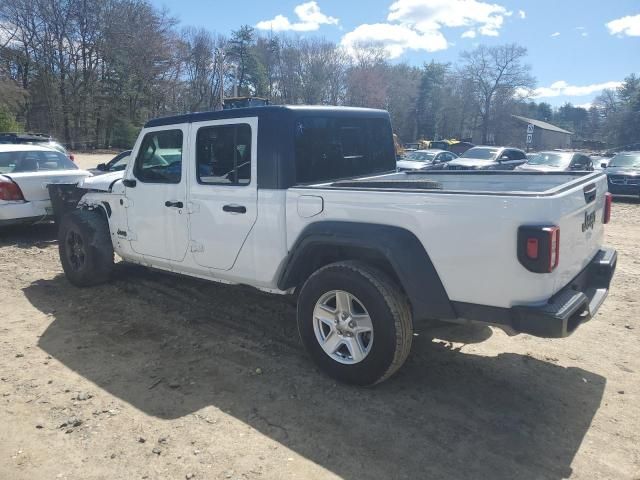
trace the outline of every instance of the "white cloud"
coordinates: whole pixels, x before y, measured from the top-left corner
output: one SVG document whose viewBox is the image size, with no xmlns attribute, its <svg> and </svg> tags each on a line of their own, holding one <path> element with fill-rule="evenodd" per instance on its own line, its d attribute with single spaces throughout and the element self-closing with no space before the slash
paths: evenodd
<svg viewBox="0 0 640 480">
<path fill-rule="evenodd" d="M 375 46 L 384 48 L 387 54 L 391 58 L 396 58 L 403 54 L 407 49 L 418 50 L 423 50 L 429 52 L 433 52 L 446 49 L 448 45 L 447 41 L 443 35 L 438 31 L 420 33 L 404 25 L 399 25 L 384 23 L 377 24 L 364 24 L 359 26 L 354 30 L 346 34 L 342 39 L 341 44 L 350 51 L 359 46 Z"/>
<path fill-rule="evenodd" d="M 614 89 L 621 86 L 623 82 L 617 81 L 612 81 L 594 84 L 580 86 L 568 84 L 566 81 L 561 80 L 553 83 L 547 87 L 540 87 L 528 92 L 528 96 L 535 99 L 542 98 L 548 98 L 562 96 L 574 96 L 578 97 L 583 96 L 590 95 L 605 89 Z"/>
<path fill-rule="evenodd" d="M 422 50 L 430 52 L 446 49 L 450 44 L 441 31 L 442 28 L 465 28 L 462 38 L 474 38 L 478 35 L 489 36 L 498 36 L 505 19 L 513 14 L 501 5 L 475 0 L 397 0 L 390 5 L 386 23 L 364 24 L 357 27 L 342 38 L 342 44 L 348 49 L 360 44 L 383 46 L 392 57 L 398 57 L 408 50 Z"/>
<path fill-rule="evenodd" d="M 506 16 L 513 14 L 503 6 L 476 0 L 397 0 L 391 5 L 389 10 L 388 21 L 411 25 L 417 30 L 422 32 L 437 30 L 443 27 L 476 27 L 481 35 L 497 36 Z"/>
<path fill-rule="evenodd" d="M 299 21 L 292 23 L 289 18 L 280 14 L 275 16 L 273 19 L 261 21 L 256 24 L 256 28 L 263 30 L 284 31 L 314 31 L 319 29 L 321 25 L 338 25 L 339 19 L 334 17 L 328 16 L 322 13 L 316 1 L 311 1 L 295 6 L 294 11 Z"/>
<path fill-rule="evenodd" d="M 593 103 L 589 102 L 585 103 L 575 105 L 575 107 L 583 108 L 587 110 L 589 110 L 593 105 Z"/>
<path fill-rule="evenodd" d="M 559 32 L 555 32 L 549 36 L 553 37 L 557 37 L 561 35 L 561 33 Z"/>
<path fill-rule="evenodd" d="M 632 16 L 627 16 L 616 19 L 605 24 L 611 35 L 630 36 L 640 36 L 640 14 Z"/>
<path fill-rule="evenodd" d="M 518 13 L 519 17 L 522 19 L 526 19 L 526 12 L 523 10 L 519 10 Z"/>
</svg>

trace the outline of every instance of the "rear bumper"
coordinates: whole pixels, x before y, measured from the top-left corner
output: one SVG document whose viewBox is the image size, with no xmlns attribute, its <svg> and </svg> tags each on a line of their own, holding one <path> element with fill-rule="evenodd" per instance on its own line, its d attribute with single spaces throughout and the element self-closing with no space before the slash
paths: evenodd
<svg viewBox="0 0 640 480">
<path fill-rule="evenodd" d="M 460 317 L 469 320 L 495 325 L 515 333 L 525 333 L 544 338 L 562 338 L 571 334 L 581 325 L 592 318 L 605 300 L 617 263 L 617 252 L 613 249 L 604 249 L 599 251 L 590 264 L 562 289 L 549 299 L 546 304 L 535 306 L 518 306 L 508 309 L 455 302 L 455 307 Z"/>
<path fill-rule="evenodd" d="M 51 217 L 53 213 L 51 203 L 48 199 L 46 200 L 11 202 L 3 202 L 0 206 L 0 226 L 24 223 L 30 223 Z"/>
</svg>

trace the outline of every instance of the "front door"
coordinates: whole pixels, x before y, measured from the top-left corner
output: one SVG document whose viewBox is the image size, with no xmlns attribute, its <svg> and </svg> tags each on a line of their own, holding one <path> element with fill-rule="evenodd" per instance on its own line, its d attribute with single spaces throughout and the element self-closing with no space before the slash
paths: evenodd
<svg viewBox="0 0 640 480">
<path fill-rule="evenodd" d="M 192 124 L 189 144 L 195 154 L 195 165 L 191 172 L 189 207 L 190 218 L 191 249 L 195 261 L 198 265 L 215 269 L 228 270 L 232 268 L 239 253 L 257 218 L 257 180 L 256 175 L 257 135 L 258 121 L 256 117 L 203 122 Z"/>
<path fill-rule="evenodd" d="M 186 206 L 186 186 L 188 162 L 182 160 L 189 158 L 185 147 L 188 133 L 188 124 L 182 124 L 145 131 L 132 164 L 128 167 L 124 179 L 128 230 L 126 234 L 134 251 L 144 256 L 173 261 L 183 261 L 188 245 L 188 216 Z"/>
</svg>

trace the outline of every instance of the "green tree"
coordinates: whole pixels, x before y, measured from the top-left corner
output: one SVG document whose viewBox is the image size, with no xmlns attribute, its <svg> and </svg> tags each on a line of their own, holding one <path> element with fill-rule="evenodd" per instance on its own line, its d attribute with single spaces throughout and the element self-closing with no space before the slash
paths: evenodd
<svg viewBox="0 0 640 480">
<path fill-rule="evenodd" d="M 15 118 L 11 113 L 6 107 L 0 106 L 0 132 L 12 132 L 21 131 L 21 127 L 15 119 Z"/>
</svg>

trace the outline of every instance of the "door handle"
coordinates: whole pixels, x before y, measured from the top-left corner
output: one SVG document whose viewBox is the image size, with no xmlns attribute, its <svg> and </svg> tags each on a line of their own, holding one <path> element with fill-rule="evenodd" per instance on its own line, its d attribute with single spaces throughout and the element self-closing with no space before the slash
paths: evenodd
<svg viewBox="0 0 640 480">
<path fill-rule="evenodd" d="M 184 206 L 183 202 L 179 201 L 171 202 L 173 201 L 166 201 L 165 203 L 165 207 L 181 208 L 185 207 Z"/>
<path fill-rule="evenodd" d="M 247 211 L 245 206 L 237 205 L 224 205 L 223 207 L 223 211 L 233 213 L 239 213 L 243 214 Z"/>
<path fill-rule="evenodd" d="M 126 187 L 133 188 L 135 187 L 137 183 L 135 179 L 124 179 L 123 181 L 123 185 Z"/>
</svg>

